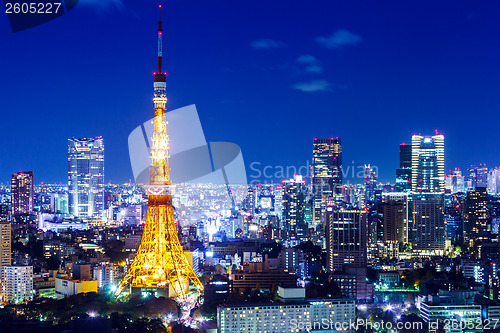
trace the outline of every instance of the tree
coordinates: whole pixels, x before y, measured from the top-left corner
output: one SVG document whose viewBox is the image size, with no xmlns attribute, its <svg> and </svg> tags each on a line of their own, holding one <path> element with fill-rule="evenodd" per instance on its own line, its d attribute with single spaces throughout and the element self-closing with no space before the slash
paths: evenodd
<svg viewBox="0 0 500 333">
<path fill-rule="evenodd" d="M 61 264 L 61 260 L 55 255 L 51 255 L 47 260 L 47 268 L 50 270 L 58 270 Z"/>
</svg>

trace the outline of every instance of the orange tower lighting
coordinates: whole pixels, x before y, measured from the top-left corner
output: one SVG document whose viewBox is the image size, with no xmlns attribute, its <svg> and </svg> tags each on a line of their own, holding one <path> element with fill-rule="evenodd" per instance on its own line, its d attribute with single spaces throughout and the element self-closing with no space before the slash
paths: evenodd
<svg viewBox="0 0 500 333">
<path fill-rule="evenodd" d="M 167 123 L 165 114 L 166 94 L 166 75 L 162 70 L 162 32 L 161 9 L 160 4 L 160 19 L 158 23 L 158 72 L 154 74 L 154 105 L 153 136 L 151 140 L 150 155 L 151 164 L 150 171 L 150 184 L 144 187 L 148 196 L 147 215 L 142 238 L 135 257 L 126 274 L 116 291 L 114 296 L 119 297 L 128 289 L 129 294 L 135 290 L 144 290 L 151 291 L 161 289 L 168 292 L 168 297 L 178 297 L 184 301 L 188 297 L 190 281 L 199 292 L 203 291 L 203 286 L 191 266 L 185 255 L 178 237 L 177 228 L 173 212 L 172 197 L 174 187 L 171 183 L 169 164 L 169 139 L 167 133 Z"/>
</svg>

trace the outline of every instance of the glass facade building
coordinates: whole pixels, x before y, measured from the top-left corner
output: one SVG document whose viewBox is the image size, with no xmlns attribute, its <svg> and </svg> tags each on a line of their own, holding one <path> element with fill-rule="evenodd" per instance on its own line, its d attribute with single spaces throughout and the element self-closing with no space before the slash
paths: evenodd
<svg viewBox="0 0 500 333">
<path fill-rule="evenodd" d="M 343 270 L 345 265 L 352 267 L 366 267 L 367 263 L 367 245 L 368 237 L 367 214 L 366 210 L 336 210 L 331 207 L 327 207 L 326 214 L 326 230 L 327 268 L 329 272 Z"/>
<path fill-rule="evenodd" d="M 412 140 L 412 173 L 411 184 L 413 192 L 444 192 L 444 135 L 427 136 L 413 135 Z"/>
<path fill-rule="evenodd" d="M 412 187 L 411 187 L 412 153 L 412 145 L 406 144 L 404 143 L 400 145 L 400 167 L 396 171 L 396 191 L 401 192 L 410 192 Z"/>
<path fill-rule="evenodd" d="M 338 138 L 333 138 L 319 139 L 315 138 L 313 145 L 312 185 L 313 197 L 313 222 L 314 226 L 321 225 L 324 212 L 327 205 L 330 201 L 334 201 L 336 195 L 339 194 L 342 184 L 342 157 L 341 140 Z"/>
<path fill-rule="evenodd" d="M 445 182 L 444 173 L 444 135 L 439 135 L 429 136 L 413 135 L 411 152 L 412 160 L 411 177 L 412 195 L 412 213 L 413 217 L 411 229 L 411 241 L 413 250 L 420 252 L 430 252 L 438 254 L 444 252 L 445 246 L 445 230 L 444 197 Z"/>
<path fill-rule="evenodd" d="M 33 212 L 34 204 L 33 200 L 34 188 L 34 176 L 33 172 L 29 171 L 27 172 L 20 172 L 12 174 L 11 181 L 11 201 L 12 211 L 13 215 L 17 215 L 28 214 Z"/>
<path fill-rule="evenodd" d="M 77 217 L 88 218 L 99 218 L 103 217 L 104 211 L 104 143 L 101 136 L 96 138 L 85 138 L 81 139 L 77 138 L 68 139 L 68 176 L 69 198 L 69 213 Z"/>
<path fill-rule="evenodd" d="M 293 179 L 282 182 L 283 190 L 283 228 L 287 235 L 295 236 L 297 231 L 297 227 L 301 225 L 301 231 L 305 224 L 305 183 L 300 175 L 295 175 Z"/>
</svg>

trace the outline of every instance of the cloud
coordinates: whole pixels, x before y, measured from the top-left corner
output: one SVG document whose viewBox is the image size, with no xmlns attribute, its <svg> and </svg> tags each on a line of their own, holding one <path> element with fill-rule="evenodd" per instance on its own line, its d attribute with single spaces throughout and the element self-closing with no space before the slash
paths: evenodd
<svg viewBox="0 0 500 333">
<path fill-rule="evenodd" d="M 332 89 L 332 84 L 325 80 L 312 80 L 308 82 L 302 82 L 296 83 L 291 87 L 294 89 L 300 90 L 304 92 L 308 92 L 327 91 L 331 91 Z"/>
<path fill-rule="evenodd" d="M 259 49 L 266 49 L 279 48 L 284 46 L 284 43 L 282 42 L 270 39 L 260 39 L 254 41 L 250 44 L 252 48 Z"/>
<path fill-rule="evenodd" d="M 120 10 L 124 8 L 124 5 L 123 0 L 79 0 L 78 4 L 92 6 L 100 9 L 104 9 L 106 10 L 112 8 L 110 7 L 114 7 Z"/>
<path fill-rule="evenodd" d="M 299 57 L 294 61 L 299 65 L 304 66 L 303 71 L 310 73 L 320 73 L 324 70 L 319 60 L 315 57 L 311 55 L 304 55 Z"/>
<path fill-rule="evenodd" d="M 316 37 L 316 42 L 325 47 L 330 48 L 341 48 L 348 45 L 354 45 L 358 44 L 363 41 L 362 37 L 354 34 L 344 29 L 340 29 L 333 33 L 329 36 L 325 37 Z"/>
</svg>

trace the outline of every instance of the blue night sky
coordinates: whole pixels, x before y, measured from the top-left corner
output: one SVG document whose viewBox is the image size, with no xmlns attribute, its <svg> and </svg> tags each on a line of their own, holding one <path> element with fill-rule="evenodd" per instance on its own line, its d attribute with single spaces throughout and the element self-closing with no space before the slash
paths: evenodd
<svg viewBox="0 0 500 333">
<path fill-rule="evenodd" d="M 192 1 L 170 0 L 163 2 L 164 40 L 164 67 L 168 73 L 167 82 L 168 110 L 196 103 L 207 141 L 232 141 L 241 147 L 246 164 L 259 161 L 260 166 L 301 166 L 311 161 L 313 137 L 340 137 L 343 142 L 344 165 L 372 164 L 378 166 L 381 181 L 392 181 L 399 162 L 399 143 L 410 142 L 412 134 L 434 134 L 436 129 L 445 135 L 446 170 L 482 163 L 489 167 L 500 166 L 500 143 L 498 115 L 500 106 L 500 1 L 400 1 L 313 0 L 307 1 Z M 67 182 L 67 138 L 103 136 L 105 141 L 105 182 L 125 182 L 133 177 L 128 155 L 127 138 L 132 129 L 152 117 L 152 75 L 156 68 L 157 1 L 82 0 L 75 8 L 59 18 L 38 27 L 12 34 L 6 14 L 0 13 L 0 109 L 2 114 L 0 136 L 0 181 L 7 182 L 14 171 L 34 170 L 36 182 Z M 256 173 L 248 168 L 248 176 Z"/>
</svg>

